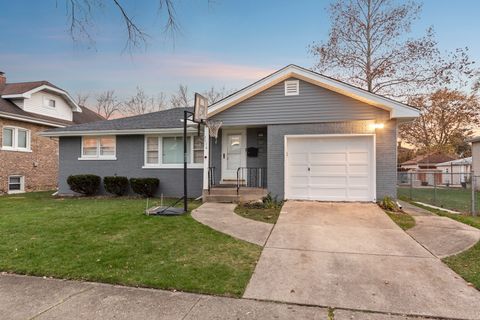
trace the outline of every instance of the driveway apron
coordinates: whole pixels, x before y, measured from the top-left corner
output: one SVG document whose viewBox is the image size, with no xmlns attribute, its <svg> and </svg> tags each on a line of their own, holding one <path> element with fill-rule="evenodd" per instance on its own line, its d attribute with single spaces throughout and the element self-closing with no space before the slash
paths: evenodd
<svg viewBox="0 0 480 320">
<path fill-rule="evenodd" d="M 373 203 L 331 203 L 288 201 L 284 206 L 280 216 L 268 240 L 252 277 L 244 294 L 244 298 L 278 301 L 338 308 L 402 314 L 460 319 L 480 319 L 480 293 L 466 282 L 402 230 L 381 210 Z"/>
</svg>

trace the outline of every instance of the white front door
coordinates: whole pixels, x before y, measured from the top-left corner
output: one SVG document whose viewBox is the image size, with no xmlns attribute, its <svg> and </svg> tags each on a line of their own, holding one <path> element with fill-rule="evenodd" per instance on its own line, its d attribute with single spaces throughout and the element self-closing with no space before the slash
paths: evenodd
<svg viewBox="0 0 480 320">
<path fill-rule="evenodd" d="M 316 136 L 291 136 L 286 138 L 285 171 L 285 195 L 287 199 L 298 199 L 332 201 L 375 201 L 375 176 L 374 137 L 369 135 L 351 135 L 340 136 L 318 135 Z"/>
<path fill-rule="evenodd" d="M 246 166 L 246 132 L 244 129 L 236 130 L 222 129 L 222 180 L 236 180 L 237 176 L 237 172 L 238 168 Z"/>
</svg>

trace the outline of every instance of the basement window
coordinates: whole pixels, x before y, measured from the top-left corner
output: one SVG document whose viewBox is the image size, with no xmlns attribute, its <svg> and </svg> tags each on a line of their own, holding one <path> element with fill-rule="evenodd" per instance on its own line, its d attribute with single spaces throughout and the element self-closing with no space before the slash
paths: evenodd
<svg viewBox="0 0 480 320">
<path fill-rule="evenodd" d="M 24 177 L 22 176 L 10 176 L 8 180 L 8 193 L 19 193 L 24 192 Z"/>
<path fill-rule="evenodd" d="M 285 96 L 290 96 L 299 95 L 299 80 L 289 80 L 285 81 Z"/>
</svg>

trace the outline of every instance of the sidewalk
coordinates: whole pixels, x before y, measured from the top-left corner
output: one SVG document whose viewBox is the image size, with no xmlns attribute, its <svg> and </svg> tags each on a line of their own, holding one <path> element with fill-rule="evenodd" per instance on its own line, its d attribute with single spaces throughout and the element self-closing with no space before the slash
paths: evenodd
<svg viewBox="0 0 480 320">
<path fill-rule="evenodd" d="M 414 217 L 416 224 L 414 227 L 406 231 L 411 236 L 418 242 L 438 258 L 443 258 L 460 253 L 470 248 L 480 240 L 480 230 L 446 217 L 437 216 L 426 210 L 405 202 L 400 202 L 404 211 Z"/>
<path fill-rule="evenodd" d="M 103 284 L 4 274 L 0 274 L 0 318 L 9 320 L 26 319 L 56 320 L 83 319 L 121 320 L 126 319 L 201 319 L 230 319 L 234 320 L 243 319 L 325 319 L 345 320 L 349 319 L 364 320 L 392 320 L 423 319 L 418 317 L 412 318 L 403 316 L 342 310 L 334 310 L 334 318 L 328 316 L 328 309 L 320 307 L 311 307 L 288 304 L 229 298 L 170 291 L 126 287 Z"/>
</svg>

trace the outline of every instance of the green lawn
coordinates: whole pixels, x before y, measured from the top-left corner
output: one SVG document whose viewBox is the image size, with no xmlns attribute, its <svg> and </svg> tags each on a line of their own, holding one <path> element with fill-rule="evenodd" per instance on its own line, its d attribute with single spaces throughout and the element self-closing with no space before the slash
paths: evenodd
<svg viewBox="0 0 480 320">
<path fill-rule="evenodd" d="M 52 198 L 49 192 L 0 197 L 0 270 L 14 273 L 105 282 L 110 283 L 235 296 L 242 294 L 251 275 L 261 251 L 261 247 L 238 240 L 213 230 L 193 220 L 189 214 L 174 217 L 144 216 L 146 199 L 120 198 L 114 199 L 102 198 Z M 198 206 L 200 202 L 190 202 L 190 209 Z"/>
<path fill-rule="evenodd" d="M 453 256 L 443 259 L 444 262 L 453 270 L 460 275 L 467 281 L 471 283 L 480 291 L 480 241 L 475 246 L 457 255 Z"/>
<path fill-rule="evenodd" d="M 476 288 L 480 290 L 480 241 L 475 246 L 457 255 L 443 259 L 444 262 L 453 270 L 467 281 L 473 284 Z M 431 208 L 412 203 L 413 204 L 430 211 L 438 215 L 447 217 L 472 226 L 476 228 L 480 229 L 480 217 L 476 217 L 456 214 L 450 214 L 444 211 Z"/>
<path fill-rule="evenodd" d="M 405 213 L 401 213 L 389 212 L 386 211 L 387 215 L 399 226 L 404 230 L 407 230 L 415 226 L 415 222 L 414 218 L 409 215 Z"/>
<path fill-rule="evenodd" d="M 471 212 L 471 190 L 460 188 L 436 188 L 436 197 L 433 188 L 416 188 L 412 189 L 410 199 L 410 191 L 409 187 L 400 187 L 397 189 L 399 198 L 405 200 L 410 200 L 422 202 L 440 207 L 462 212 Z M 480 195 L 477 191 L 476 196 L 477 201 L 476 203 L 480 205 Z"/>
<path fill-rule="evenodd" d="M 281 210 L 281 206 L 278 208 L 262 209 L 264 208 L 249 208 L 244 206 L 240 204 L 236 207 L 234 211 L 239 215 L 243 217 L 259 221 L 268 223 L 275 224 L 277 220 Z"/>
</svg>

